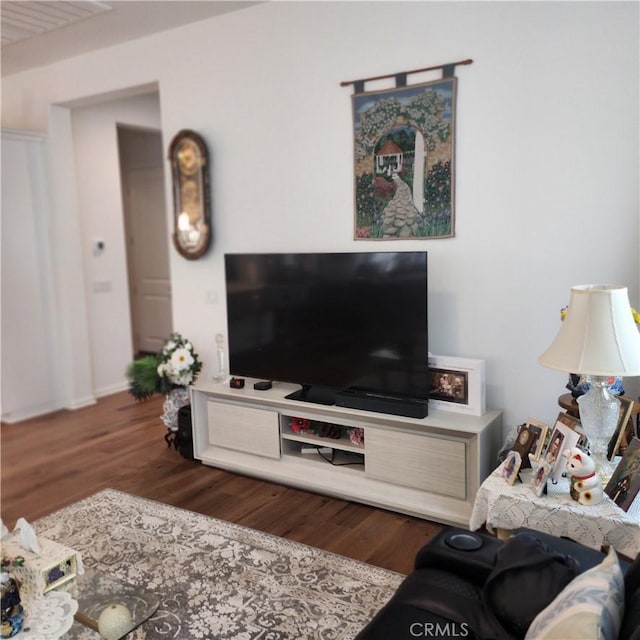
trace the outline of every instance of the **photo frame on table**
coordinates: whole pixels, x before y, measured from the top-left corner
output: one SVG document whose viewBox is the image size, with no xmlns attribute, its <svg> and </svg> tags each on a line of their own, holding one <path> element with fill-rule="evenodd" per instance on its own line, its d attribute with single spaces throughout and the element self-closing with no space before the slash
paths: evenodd
<svg viewBox="0 0 640 640">
<path fill-rule="evenodd" d="M 541 497 L 544 493 L 546 488 L 546 484 L 552 470 L 552 466 L 544 460 L 541 460 L 535 471 L 531 476 L 530 485 L 534 493 L 537 497 Z"/>
<path fill-rule="evenodd" d="M 615 429 L 611 439 L 608 444 L 607 457 L 610 462 L 614 457 L 619 454 L 621 448 L 624 444 L 628 445 L 632 438 L 636 435 L 634 426 L 631 417 L 634 406 L 634 399 L 618 396 L 620 403 L 620 407 L 619 414 Z"/>
<path fill-rule="evenodd" d="M 544 423 L 530 418 L 523 426 L 532 434 L 533 438 L 528 451 L 528 456 L 534 460 L 539 460 L 545 445 L 546 438 L 549 427 Z"/>
<path fill-rule="evenodd" d="M 428 359 L 430 384 L 429 391 L 429 405 L 433 408 L 479 416 L 484 414 L 486 410 L 485 391 L 485 361 L 481 360 L 435 355 L 430 355 Z"/>
<path fill-rule="evenodd" d="M 633 437 L 630 442 L 621 460 L 610 479 L 605 488 L 605 492 L 619 507 L 625 511 L 629 509 L 640 489 L 640 439 Z"/>
<path fill-rule="evenodd" d="M 522 459 L 519 453 L 512 450 L 507 454 L 502 469 L 502 476 L 509 485 L 513 485 L 519 473 L 521 467 Z"/>
<path fill-rule="evenodd" d="M 576 446 L 582 447 L 586 450 L 588 447 L 588 438 L 581 423 L 580 419 L 568 413 L 560 412 L 557 417 L 557 421 L 561 422 L 579 434 L 579 439 Z"/>
<path fill-rule="evenodd" d="M 543 456 L 543 461 L 547 463 L 552 467 L 549 475 L 553 482 L 557 482 L 560 478 L 566 466 L 566 460 L 561 453 L 566 450 L 576 446 L 580 437 L 580 435 L 560 420 L 557 420 L 553 428 L 549 442 Z"/>
</svg>

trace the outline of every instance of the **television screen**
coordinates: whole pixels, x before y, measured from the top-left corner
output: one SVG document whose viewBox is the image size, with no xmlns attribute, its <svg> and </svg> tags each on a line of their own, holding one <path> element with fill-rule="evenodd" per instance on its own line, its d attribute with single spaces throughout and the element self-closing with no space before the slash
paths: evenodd
<svg viewBox="0 0 640 640">
<path fill-rule="evenodd" d="M 332 405 L 336 391 L 346 390 L 409 399 L 428 400 L 427 252 L 361 252 L 345 253 L 226 254 L 225 261 L 230 371 L 233 375 L 301 384 L 303 388 L 300 399 Z"/>
</svg>

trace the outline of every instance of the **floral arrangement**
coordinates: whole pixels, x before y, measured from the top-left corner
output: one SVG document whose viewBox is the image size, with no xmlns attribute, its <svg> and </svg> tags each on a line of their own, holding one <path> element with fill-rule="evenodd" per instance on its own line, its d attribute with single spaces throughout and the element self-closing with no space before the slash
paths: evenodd
<svg viewBox="0 0 640 640">
<path fill-rule="evenodd" d="M 195 382 L 203 365 L 191 342 L 187 340 L 178 333 L 173 333 L 167 341 L 160 353 L 153 355 L 147 355 L 133 361 L 127 368 L 127 376 L 129 380 L 129 393 L 139 400 L 144 400 L 156 393 L 164 395 L 175 389 L 184 388 Z"/>
<path fill-rule="evenodd" d="M 173 333 L 165 345 L 160 355 L 157 371 L 158 376 L 174 386 L 186 387 L 194 382 L 202 368 L 202 364 L 195 352 L 192 344 L 177 333 Z"/>
</svg>

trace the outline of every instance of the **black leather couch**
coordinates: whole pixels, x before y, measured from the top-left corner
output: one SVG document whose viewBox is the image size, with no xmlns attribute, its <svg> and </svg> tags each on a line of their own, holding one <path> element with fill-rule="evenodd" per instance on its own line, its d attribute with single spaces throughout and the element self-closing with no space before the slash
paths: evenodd
<svg viewBox="0 0 640 640">
<path fill-rule="evenodd" d="M 355 640 L 398 640 L 422 638 L 443 638 L 479 640 L 514 640 L 523 638 L 530 622 L 540 610 L 544 609 L 575 576 L 601 563 L 606 555 L 570 540 L 527 529 L 518 529 L 509 541 L 504 542 L 492 537 L 452 527 L 441 530 L 416 556 L 413 571 L 402 583 L 390 600 L 358 635 Z M 618 640 L 640 640 L 640 553 L 633 563 L 620 558 L 625 581 L 625 613 Z M 491 589 L 496 585 L 496 564 L 503 563 L 508 542 L 512 563 L 520 555 L 532 571 L 528 574 L 514 574 L 515 581 L 505 582 L 492 593 Z M 540 561 L 538 565 L 528 559 L 537 554 Z M 509 624 L 499 614 L 508 610 Z"/>
</svg>

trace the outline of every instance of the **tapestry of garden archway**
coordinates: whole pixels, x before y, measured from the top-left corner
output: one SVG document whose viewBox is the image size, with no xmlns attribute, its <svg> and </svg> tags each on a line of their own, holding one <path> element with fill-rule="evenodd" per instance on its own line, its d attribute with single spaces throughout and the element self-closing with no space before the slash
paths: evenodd
<svg viewBox="0 0 640 640">
<path fill-rule="evenodd" d="M 432 82 L 382 91 L 353 94 L 352 98 L 354 135 L 355 239 L 405 239 L 450 237 L 454 235 L 454 140 L 456 77 Z"/>
</svg>

